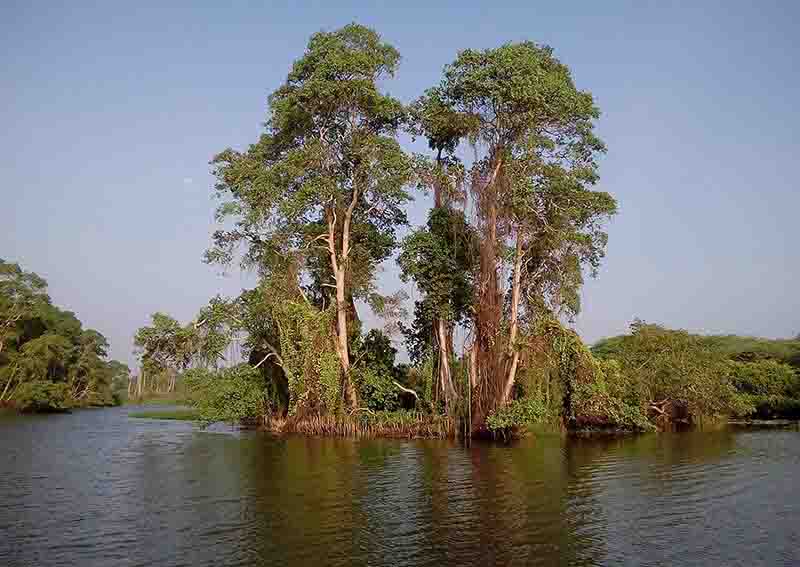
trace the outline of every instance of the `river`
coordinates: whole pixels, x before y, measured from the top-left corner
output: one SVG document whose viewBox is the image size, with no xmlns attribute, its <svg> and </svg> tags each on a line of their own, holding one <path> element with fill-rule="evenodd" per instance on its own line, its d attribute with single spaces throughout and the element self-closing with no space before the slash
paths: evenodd
<svg viewBox="0 0 800 567">
<path fill-rule="evenodd" d="M 128 413 L 142 408 L 121 407 L 45 416 L 7 416 L 0 418 L 0 566 L 37 566 L 420 565 L 800 565 L 800 432 L 796 430 L 748 430 L 652 435 L 604 440 L 569 440 L 546 435 L 507 446 L 474 443 L 470 449 L 442 441 L 357 440 L 270 436 L 221 426 L 204 431 L 189 423 L 131 418 Z"/>
</svg>

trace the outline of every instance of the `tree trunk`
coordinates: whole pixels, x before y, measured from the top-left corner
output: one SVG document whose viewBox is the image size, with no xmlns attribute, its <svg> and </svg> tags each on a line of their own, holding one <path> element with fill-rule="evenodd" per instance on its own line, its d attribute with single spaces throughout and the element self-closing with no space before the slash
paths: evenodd
<svg viewBox="0 0 800 567">
<path fill-rule="evenodd" d="M 349 306 L 349 302 L 347 302 L 345 292 L 344 271 L 340 268 L 336 278 L 337 320 L 337 337 L 336 337 L 341 364 L 344 376 L 344 385 L 346 399 L 351 410 L 358 406 L 356 391 L 350 376 L 350 366 L 348 336 L 348 326 L 347 322 Z"/>
<path fill-rule="evenodd" d="M 145 373 L 144 367 L 142 365 L 140 372 L 137 382 L 137 395 L 138 399 L 142 399 L 144 385 Z"/>
<path fill-rule="evenodd" d="M 439 369 L 440 387 L 445 400 L 445 407 L 449 410 L 457 395 L 452 380 L 450 365 L 450 353 L 448 347 L 448 335 L 446 328 L 445 321 L 439 317 L 436 324 L 437 326 L 437 341 L 439 344 Z"/>
<path fill-rule="evenodd" d="M 2 395 L 0 395 L 0 401 L 4 401 L 8 390 L 13 378 L 13 373 L 12 373 L 8 380 L 2 393 Z"/>
<path fill-rule="evenodd" d="M 475 388 L 478 383 L 478 347 L 477 340 L 473 342 L 470 351 L 470 364 L 469 368 L 470 386 L 471 388 Z"/>
<path fill-rule="evenodd" d="M 440 183 L 434 182 L 433 186 L 434 192 L 434 208 L 438 208 L 442 206 L 442 199 Z M 441 168 L 441 156 L 442 150 L 438 148 L 436 160 L 437 168 Z"/>
<path fill-rule="evenodd" d="M 472 399 L 472 430 L 475 432 L 484 428 L 486 417 L 501 404 L 506 374 L 504 364 L 506 349 L 497 339 L 501 326 L 503 304 L 498 281 L 498 196 L 497 181 L 502 164 L 502 159 L 499 148 L 494 150 L 492 172 L 486 184 L 482 186 L 477 196 L 478 201 L 477 206 L 482 224 L 483 235 L 480 245 L 480 258 L 478 288 L 475 317 L 477 366 L 478 380 L 475 395 Z"/>
<path fill-rule="evenodd" d="M 342 367 L 345 398 L 351 410 L 358 407 L 358 403 L 356 391 L 350 375 L 350 364 L 348 338 L 348 313 L 350 305 L 346 291 L 346 271 L 350 249 L 350 230 L 353 212 L 358 201 L 358 191 L 354 189 L 351 202 L 345 213 L 342 228 L 342 234 L 341 257 L 336 253 L 336 210 L 332 208 L 327 216 L 328 230 L 328 246 L 333 273 L 335 278 L 337 313 L 337 349 Z"/>
<path fill-rule="evenodd" d="M 518 233 L 516 241 L 512 289 L 511 310 L 511 318 L 508 349 L 510 359 L 509 362 L 509 368 L 501 400 L 501 405 L 505 405 L 508 402 L 510 394 L 513 388 L 519 360 L 519 353 L 514 343 L 517 337 L 519 324 L 519 317 L 518 313 L 520 300 L 522 254 L 522 236 Z"/>
</svg>

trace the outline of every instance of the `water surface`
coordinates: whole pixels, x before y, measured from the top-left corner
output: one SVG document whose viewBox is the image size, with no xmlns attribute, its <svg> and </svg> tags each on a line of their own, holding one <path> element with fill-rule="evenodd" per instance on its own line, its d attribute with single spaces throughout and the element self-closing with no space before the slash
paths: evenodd
<svg viewBox="0 0 800 567">
<path fill-rule="evenodd" d="M 403 565 L 800 565 L 800 433 L 794 429 L 651 435 L 611 440 L 565 440 L 558 436 L 539 437 L 511 447 L 476 444 L 467 449 L 446 442 L 301 438 L 275 438 L 259 433 L 239 433 L 226 427 L 204 432 L 189 423 L 129 418 L 130 407 L 80 411 L 67 415 L 1 417 L 0 426 L 0 565 L 25 566 Z"/>
</svg>

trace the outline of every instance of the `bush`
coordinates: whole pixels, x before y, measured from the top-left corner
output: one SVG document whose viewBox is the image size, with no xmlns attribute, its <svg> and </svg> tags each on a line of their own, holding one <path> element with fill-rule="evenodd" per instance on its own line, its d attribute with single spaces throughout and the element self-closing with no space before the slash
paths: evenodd
<svg viewBox="0 0 800 567">
<path fill-rule="evenodd" d="M 386 410 L 390 411 L 398 408 L 399 402 L 399 390 L 393 381 L 393 377 L 370 367 L 362 367 L 353 371 L 355 382 L 358 389 L 361 406 L 377 411 L 382 410 Z"/>
<path fill-rule="evenodd" d="M 63 411 L 69 408 L 68 398 L 69 396 L 69 390 L 67 384 L 63 383 L 57 383 L 46 381 L 33 381 L 22 384 L 19 388 L 15 397 L 16 404 L 19 410 L 25 412 L 50 412 Z"/>
<path fill-rule="evenodd" d="M 199 369 L 187 371 L 184 375 L 184 381 L 188 394 L 188 403 L 198 410 L 198 419 L 207 424 L 218 422 L 238 423 L 260 419 L 268 412 L 268 404 L 265 394 L 263 379 L 258 370 L 246 364 L 242 364 L 215 372 Z"/>
<path fill-rule="evenodd" d="M 772 360 L 761 360 L 753 362 L 730 362 L 731 374 L 734 385 L 739 392 L 746 394 L 765 396 L 780 396 L 789 394 L 794 388 L 798 379 L 793 368 L 789 365 Z"/>
<path fill-rule="evenodd" d="M 578 427 L 612 427 L 630 430 L 652 430 L 653 426 L 648 419 L 645 410 L 646 402 L 636 383 L 627 379 L 621 370 L 619 363 L 615 360 L 593 359 L 592 364 L 593 380 L 578 382 L 573 393 L 573 406 Z"/>
<path fill-rule="evenodd" d="M 740 413 L 739 416 L 757 419 L 800 419 L 800 400 L 793 398 L 779 395 L 765 396 L 750 395 L 746 394 L 742 396 L 743 400 L 748 406 L 748 411 Z"/>
<path fill-rule="evenodd" d="M 647 408 L 653 405 L 668 403 L 686 407 L 690 419 L 738 414 L 745 408 L 730 376 L 730 362 L 720 353 L 710 348 L 705 338 L 680 330 L 673 330 L 636 320 L 631 326 L 631 333 L 614 341 L 612 350 L 607 340 L 602 349 L 611 350 L 615 359 L 619 361 L 622 375 L 628 384 L 626 397 L 630 400 L 638 399 L 640 407 Z"/>
<path fill-rule="evenodd" d="M 491 431 L 507 430 L 519 428 L 524 428 L 547 421 L 551 417 L 543 401 L 535 397 L 524 397 L 515 400 L 506 406 L 494 412 L 487 417 L 487 426 Z"/>
</svg>

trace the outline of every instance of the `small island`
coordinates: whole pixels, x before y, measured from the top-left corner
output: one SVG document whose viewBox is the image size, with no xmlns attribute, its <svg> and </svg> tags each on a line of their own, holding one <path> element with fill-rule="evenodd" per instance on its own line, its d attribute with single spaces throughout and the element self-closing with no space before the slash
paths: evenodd
<svg viewBox="0 0 800 567">
<path fill-rule="evenodd" d="M 800 417 L 800 341 L 697 335 L 635 320 L 627 335 L 606 339 L 589 348 L 570 326 L 580 311 L 583 277 L 597 275 L 608 241 L 604 226 L 618 210 L 615 198 L 597 188 L 599 159 L 607 149 L 594 130 L 600 112 L 590 92 L 579 88 L 552 48 L 527 41 L 482 50 L 466 49 L 444 68 L 441 79 L 407 105 L 382 90 L 383 81 L 396 73 L 401 55 L 372 29 L 352 23 L 334 31 L 316 33 L 270 98 L 264 133 L 244 150 L 225 149 L 212 159 L 219 226 L 204 261 L 225 268 L 236 264 L 258 276 L 257 285 L 232 298 L 216 296 L 187 324 L 159 311 L 134 336 L 141 367 L 134 378 L 124 364 L 106 360 L 107 341 L 98 331 L 84 330 L 75 316 L 52 305 L 43 279 L 13 263 L 3 261 L 0 352 L 1 403 L 26 411 L 54 411 L 162 396 L 191 406 L 177 417 L 252 425 L 273 431 L 323 435 L 508 439 L 540 427 L 570 431 L 652 431 L 739 420 Z M 411 314 L 408 293 L 382 290 L 376 277 L 381 266 L 395 261 L 402 280 L 419 291 Z M 408 227 L 407 208 L 417 195 L 429 195 L 432 205 L 423 226 Z M 401 134 L 427 142 L 429 153 L 409 153 L 400 142 Z M 367 330 L 358 310 L 369 309 L 383 324 Z M 410 359 L 399 364 L 395 345 L 402 339 Z M 227 356 L 234 343 L 239 356 Z"/>
</svg>

